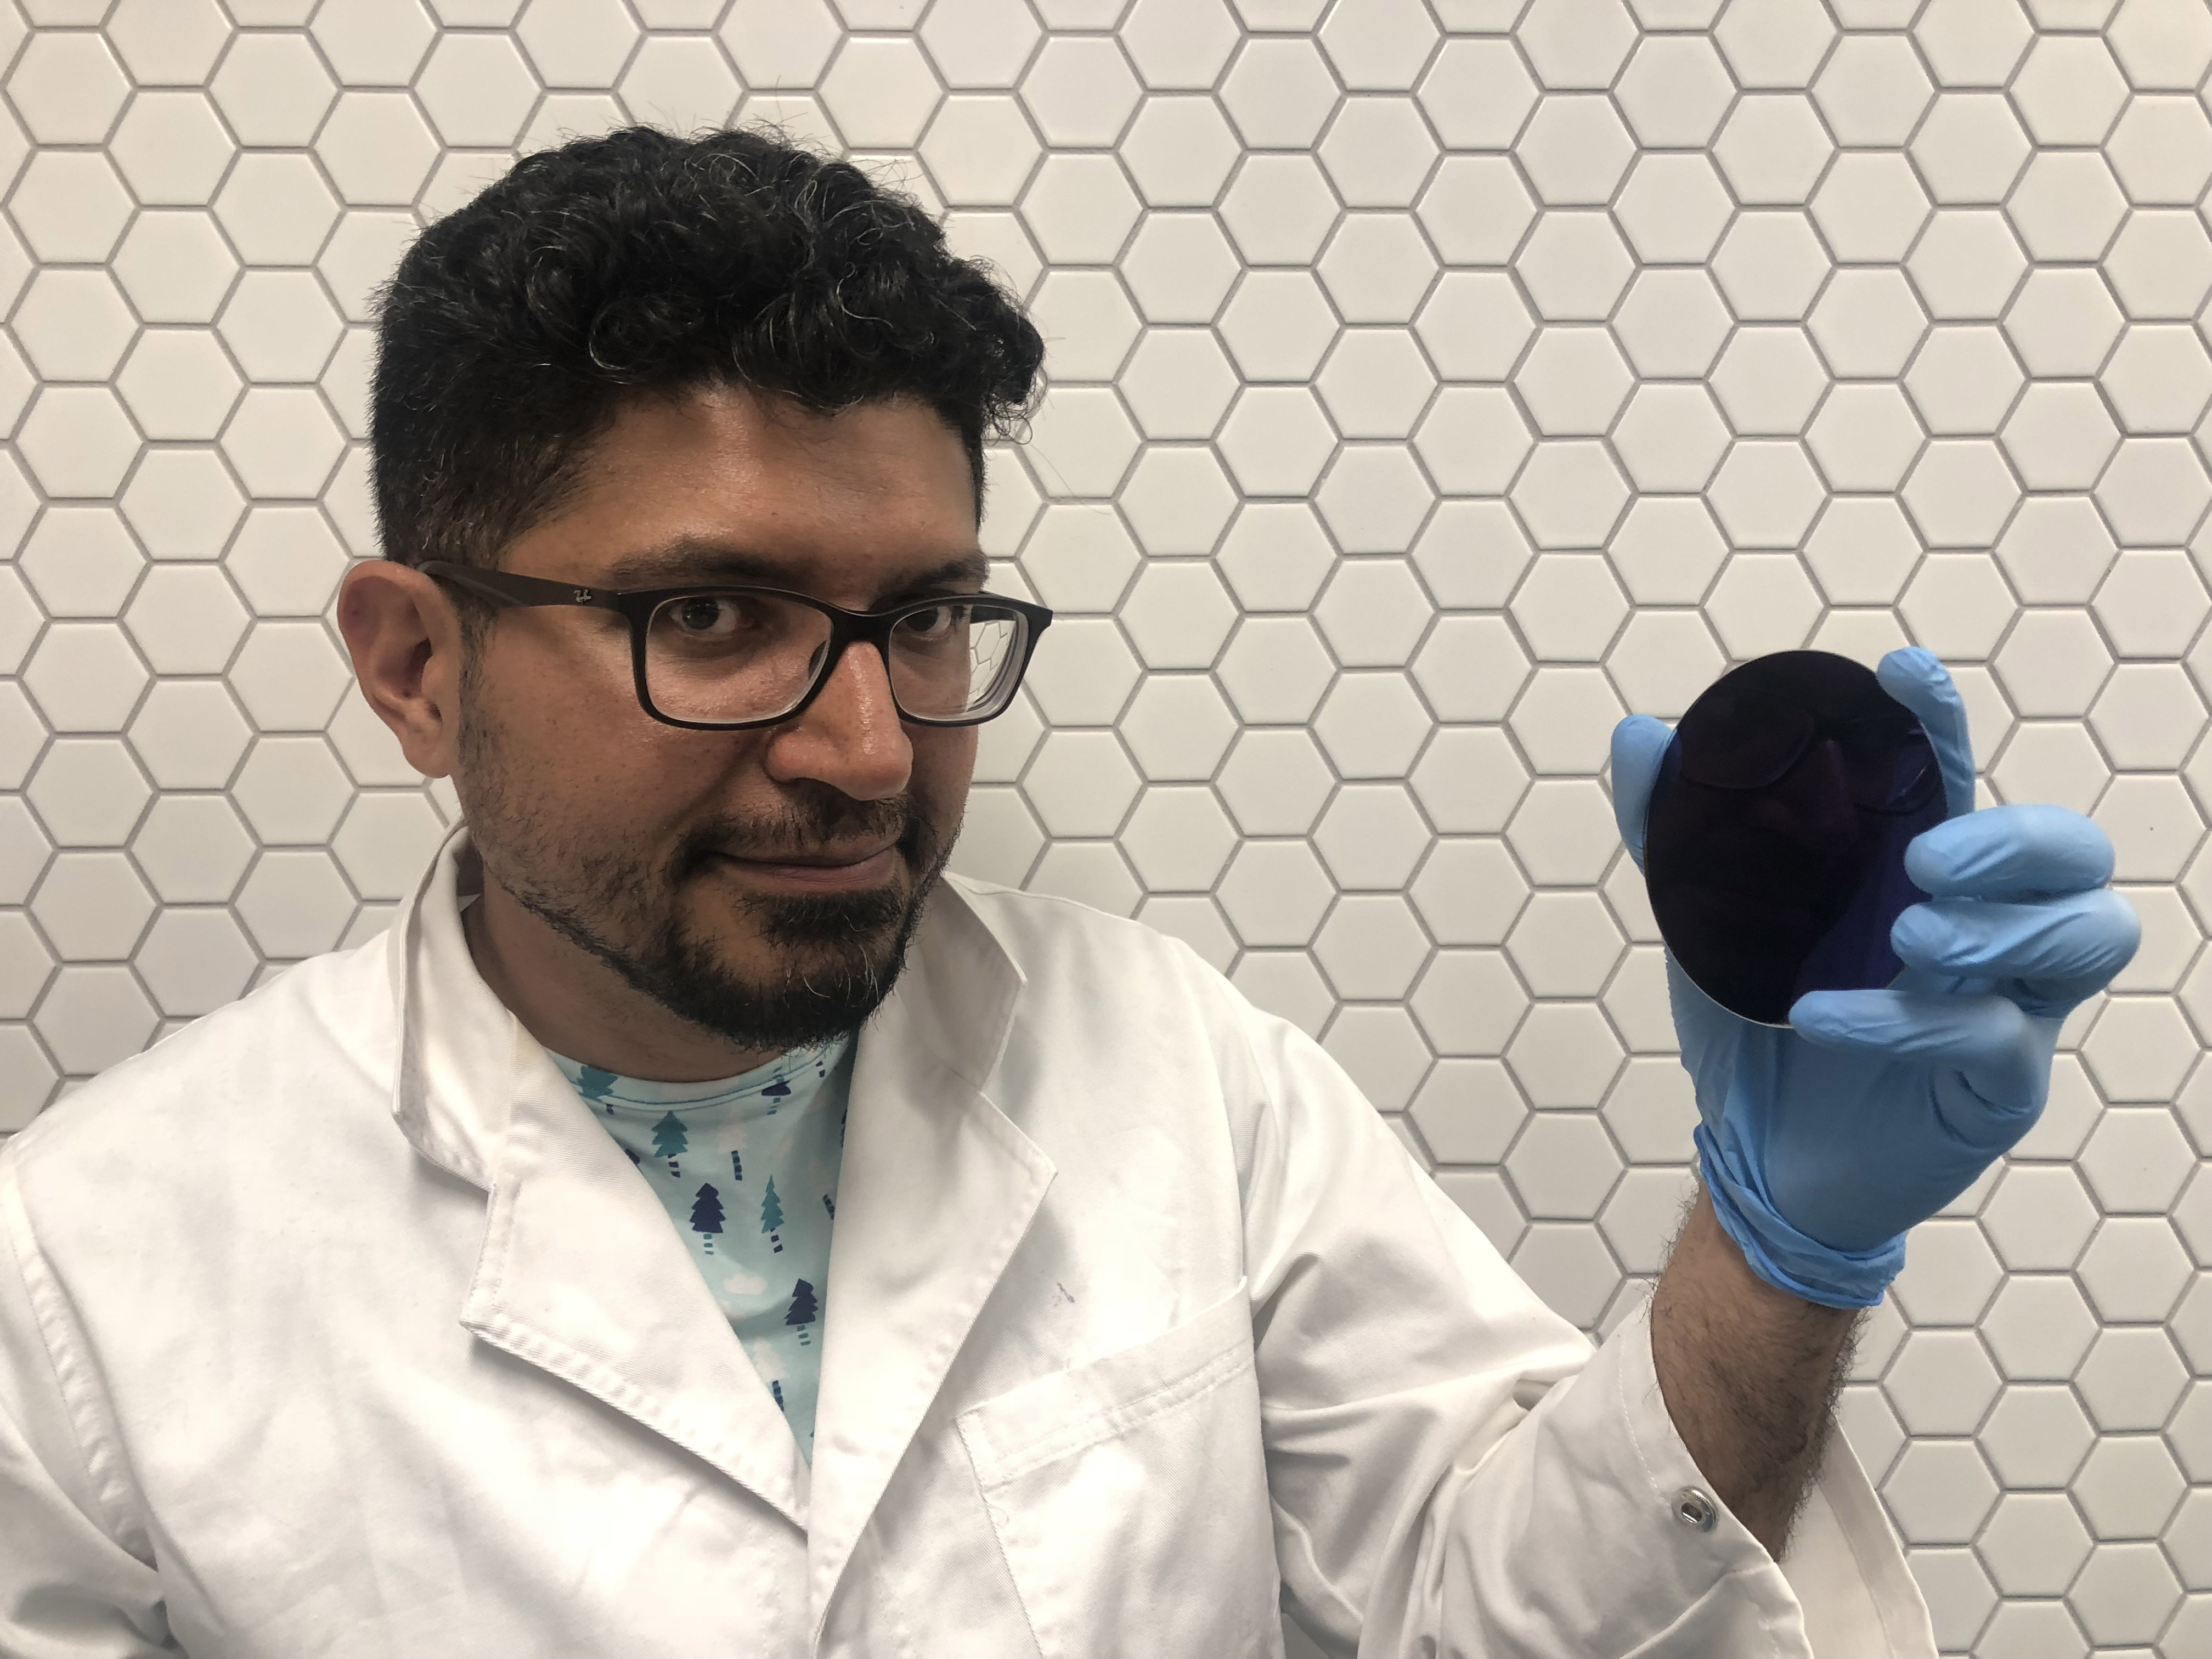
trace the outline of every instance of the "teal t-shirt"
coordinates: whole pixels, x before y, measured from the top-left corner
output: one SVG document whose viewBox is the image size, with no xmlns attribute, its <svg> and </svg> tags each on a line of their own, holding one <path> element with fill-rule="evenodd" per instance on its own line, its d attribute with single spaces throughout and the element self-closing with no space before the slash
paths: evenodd
<svg viewBox="0 0 2212 1659">
<path fill-rule="evenodd" d="M 666 1210 L 810 1462 L 814 1437 L 827 1276 L 848 1103 L 853 1042 L 842 1037 L 823 1045 L 799 1048 L 736 1078 L 700 1084 L 663 1084 L 628 1079 L 554 1054 L 552 1058 L 635 1164 Z"/>
</svg>

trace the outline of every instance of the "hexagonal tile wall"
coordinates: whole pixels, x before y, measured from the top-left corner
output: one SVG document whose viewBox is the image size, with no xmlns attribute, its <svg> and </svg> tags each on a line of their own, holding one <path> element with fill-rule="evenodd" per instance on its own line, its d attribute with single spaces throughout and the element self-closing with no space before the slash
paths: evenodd
<svg viewBox="0 0 2212 1659">
<path fill-rule="evenodd" d="M 1625 708 L 1672 717 L 1732 661 L 1808 643 L 1867 659 L 1911 640 L 1958 667 L 1990 800 L 2060 800 L 2108 828 L 2146 939 L 2124 977 L 2067 1027 L 2046 1113 L 2002 1164 L 1914 1239 L 1911 1266 L 1863 1340 L 1843 1420 L 1906 1540 L 1947 1653 L 2204 1651 L 2212 1599 L 2212 33 L 2199 0 L 1436 0 L 1212 3 L 764 0 L 76 6 L 49 0 L 0 37 L 0 1104 L 4 1132 L 82 1077 L 307 953 L 373 936 L 457 814 L 352 692 L 328 611 L 347 562 L 378 553 L 364 450 L 375 292 L 417 230 L 529 150 L 636 118 L 681 130 L 765 118 L 890 171 L 1034 307 L 1051 382 L 1024 446 L 994 449 L 983 542 L 1001 581 L 1060 611 L 1024 697 L 985 734 L 958 870 L 1082 899 L 1180 935 L 1262 1006 L 1320 1038 L 1530 1282 L 1596 1334 L 1658 1269 L 1692 1158 L 1656 933 L 1606 800 L 1606 732 Z"/>
</svg>

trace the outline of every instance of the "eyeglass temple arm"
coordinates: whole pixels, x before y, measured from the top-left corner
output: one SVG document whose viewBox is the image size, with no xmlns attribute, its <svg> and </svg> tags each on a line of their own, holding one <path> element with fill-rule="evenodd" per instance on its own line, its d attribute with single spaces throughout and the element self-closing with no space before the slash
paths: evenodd
<svg viewBox="0 0 2212 1659">
<path fill-rule="evenodd" d="M 494 605 L 504 606 L 598 606 L 615 609 L 613 597 L 604 590 L 517 574 L 490 570 L 447 562 L 427 562 L 420 567 L 426 574 L 450 582 Z"/>
</svg>

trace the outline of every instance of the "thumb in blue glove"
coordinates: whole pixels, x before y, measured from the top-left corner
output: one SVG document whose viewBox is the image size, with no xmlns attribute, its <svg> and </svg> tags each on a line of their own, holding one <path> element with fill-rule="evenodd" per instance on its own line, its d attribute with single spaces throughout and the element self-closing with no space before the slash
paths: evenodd
<svg viewBox="0 0 2212 1659">
<path fill-rule="evenodd" d="M 1973 811 L 1973 768 L 1963 702 L 1933 653 L 1914 647 L 1891 653 L 1876 671 L 1886 690 L 1919 718 L 1940 762 L 1953 817 L 1911 843 L 1905 869 L 1930 898 L 1905 910 L 1891 934 L 1905 970 L 1885 989 L 1809 993 L 1796 1001 L 1787 1030 L 1745 1022 L 1703 995 L 1668 957 L 1669 991 L 1685 1066 L 1693 1079 L 1701 1119 L 1694 1138 L 1717 1216 L 1762 1278 L 1807 1299 L 1832 1306 L 1870 1306 L 1903 1265 L 1905 1232 L 1943 1206 L 2032 1127 L 2042 1108 L 2060 1025 L 2072 1008 L 2102 988 L 2133 956 L 2141 932 L 2134 910 L 2108 887 L 2113 853 L 2103 832 L 2082 815 L 2054 805 L 2020 805 Z M 1613 732 L 1613 781 L 1616 819 L 1639 867 L 1649 799 L 1672 734 L 1659 720 L 1632 715 Z"/>
</svg>

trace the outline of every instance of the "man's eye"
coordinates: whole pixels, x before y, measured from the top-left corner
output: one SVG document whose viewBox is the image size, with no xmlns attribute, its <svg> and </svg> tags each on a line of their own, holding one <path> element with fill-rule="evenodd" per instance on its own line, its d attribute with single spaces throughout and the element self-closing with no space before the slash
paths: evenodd
<svg viewBox="0 0 2212 1659">
<path fill-rule="evenodd" d="M 679 630 L 687 635 L 700 638 L 728 637 L 745 622 L 740 607 L 735 600 L 726 597 L 699 595 L 679 600 L 671 607 L 670 613 Z"/>
<path fill-rule="evenodd" d="M 927 610 L 912 612 L 901 619 L 898 625 L 901 631 L 919 641 L 941 639 L 955 631 L 964 619 L 969 607 L 963 604 L 948 602 Z"/>
</svg>

